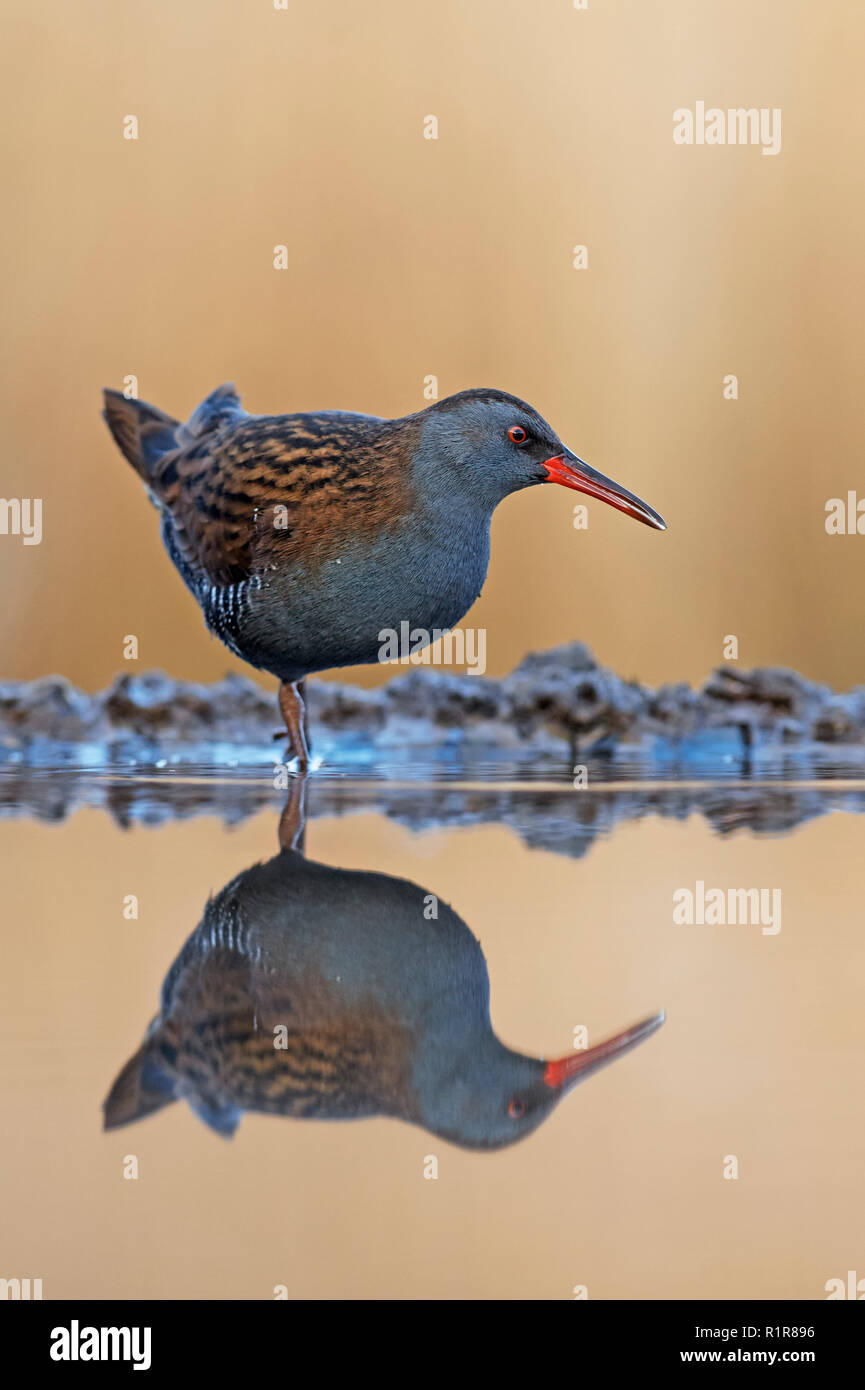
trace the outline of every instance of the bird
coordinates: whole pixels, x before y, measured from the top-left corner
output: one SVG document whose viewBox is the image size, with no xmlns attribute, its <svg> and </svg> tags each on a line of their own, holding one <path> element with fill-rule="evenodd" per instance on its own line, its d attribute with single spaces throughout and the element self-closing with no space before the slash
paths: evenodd
<svg viewBox="0 0 865 1390">
<path fill-rule="evenodd" d="M 490 523 L 495 508 L 510 494 L 537 484 L 555 483 L 600 500 L 656 530 L 667 528 L 655 510 L 572 453 L 537 411 L 520 398 L 495 389 L 472 388 L 438 400 L 417 413 L 394 419 L 337 410 L 275 415 L 249 415 L 231 382 L 213 391 L 183 423 L 146 402 L 111 389 L 104 390 L 104 417 L 117 446 L 142 479 L 161 516 L 161 538 L 172 562 L 200 606 L 207 626 L 236 656 L 279 679 L 279 704 L 298 769 L 309 766 L 303 680 L 327 669 L 374 663 L 382 659 L 382 633 L 410 631 L 428 635 L 453 629 L 480 595 L 490 560 Z"/>
<path fill-rule="evenodd" d="M 200 922 L 169 969 L 162 988 L 160 1008 L 141 1045 L 119 1073 L 103 1106 L 104 1129 L 114 1130 L 183 1100 L 214 1133 L 230 1139 L 246 1111 L 315 1121 L 387 1116 L 416 1125 L 459 1147 L 475 1150 L 500 1149 L 528 1136 L 547 1119 L 567 1092 L 647 1039 L 665 1020 L 662 1012 L 585 1049 L 548 1060 L 514 1051 L 495 1036 L 490 1020 L 488 971 L 480 944 L 464 921 L 441 899 L 408 880 L 368 870 L 348 870 L 310 860 L 285 847 L 274 857 L 240 872 L 207 903 Z"/>
</svg>

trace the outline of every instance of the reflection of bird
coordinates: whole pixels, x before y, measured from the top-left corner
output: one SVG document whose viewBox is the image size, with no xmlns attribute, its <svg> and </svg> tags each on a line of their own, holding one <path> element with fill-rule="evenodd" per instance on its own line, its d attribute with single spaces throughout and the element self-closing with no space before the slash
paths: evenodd
<svg viewBox="0 0 865 1390">
<path fill-rule="evenodd" d="M 247 415 L 230 384 L 212 392 L 184 425 L 148 404 L 105 391 L 105 418 L 119 447 L 143 479 L 162 516 L 162 536 L 169 555 L 202 608 L 207 625 L 240 657 L 280 678 L 280 705 L 299 764 L 307 761 L 301 681 L 308 674 L 333 667 L 376 662 L 383 648 L 383 633 L 411 631 L 413 644 L 454 626 L 480 594 L 488 566 L 492 510 L 511 492 L 552 481 L 605 501 L 652 527 L 664 529 L 664 522 L 649 506 L 575 457 L 531 406 L 498 390 L 470 390 L 451 396 L 412 416 L 394 420 L 341 412 L 263 416 Z"/>
<path fill-rule="evenodd" d="M 202 921 L 182 949 L 164 982 L 161 1008 L 142 1045 L 116 1079 L 104 1107 L 106 1129 L 118 1127 L 182 1098 L 217 1132 L 232 1135 L 244 1110 L 304 1118 L 334 1119 L 387 1114 L 416 1124 L 468 1148 L 494 1148 L 511 1143 L 534 1130 L 573 1086 L 647 1037 L 664 1019 L 660 1014 L 594 1047 L 547 1062 L 510 1050 L 493 1034 L 489 1013 L 489 982 L 482 950 L 466 924 L 448 907 L 407 880 L 328 867 L 286 849 L 270 861 L 241 873 L 207 905 Z"/>
</svg>

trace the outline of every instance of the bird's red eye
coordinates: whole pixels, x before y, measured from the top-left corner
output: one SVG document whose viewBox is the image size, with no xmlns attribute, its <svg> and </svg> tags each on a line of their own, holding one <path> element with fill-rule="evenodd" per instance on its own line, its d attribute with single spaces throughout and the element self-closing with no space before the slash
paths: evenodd
<svg viewBox="0 0 865 1390">
<path fill-rule="evenodd" d="M 523 427 L 516 425 L 510 428 L 508 432 L 508 437 L 514 444 L 521 445 L 525 443 L 527 439 L 527 432 Z"/>
<path fill-rule="evenodd" d="M 508 1113 L 511 1118 L 516 1119 L 521 1118 L 525 1113 L 526 1107 L 524 1101 L 519 1098 L 510 1099 L 508 1106 Z"/>
</svg>

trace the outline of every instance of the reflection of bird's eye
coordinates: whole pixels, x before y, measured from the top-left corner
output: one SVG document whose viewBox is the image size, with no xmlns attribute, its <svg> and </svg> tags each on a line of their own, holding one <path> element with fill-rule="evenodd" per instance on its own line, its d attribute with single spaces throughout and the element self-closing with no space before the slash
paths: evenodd
<svg viewBox="0 0 865 1390">
<path fill-rule="evenodd" d="M 509 439 L 514 443 L 518 445 L 524 444 L 527 439 L 527 432 L 523 427 L 516 425 L 510 428 L 508 432 Z"/>
<path fill-rule="evenodd" d="M 519 1098 L 510 1099 L 508 1106 L 508 1113 L 511 1118 L 516 1119 L 521 1118 L 525 1113 L 526 1107 L 524 1101 Z"/>
</svg>

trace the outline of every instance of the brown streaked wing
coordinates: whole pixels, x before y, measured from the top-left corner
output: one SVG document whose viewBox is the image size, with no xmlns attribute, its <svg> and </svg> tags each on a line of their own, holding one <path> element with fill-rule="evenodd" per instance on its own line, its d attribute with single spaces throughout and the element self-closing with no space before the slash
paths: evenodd
<svg viewBox="0 0 865 1390">
<path fill-rule="evenodd" d="M 225 425 L 166 458 L 158 482 L 160 499 L 172 518 L 178 551 L 185 562 L 215 585 L 235 584 L 275 563 L 313 558 L 338 546 L 348 533 L 375 532 L 395 523 L 408 509 L 408 464 L 413 445 L 412 430 L 397 432 L 393 422 L 333 412 L 316 415 L 252 417 Z"/>
</svg>

